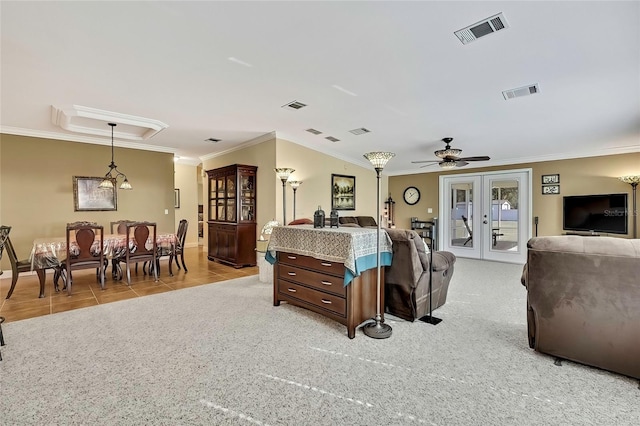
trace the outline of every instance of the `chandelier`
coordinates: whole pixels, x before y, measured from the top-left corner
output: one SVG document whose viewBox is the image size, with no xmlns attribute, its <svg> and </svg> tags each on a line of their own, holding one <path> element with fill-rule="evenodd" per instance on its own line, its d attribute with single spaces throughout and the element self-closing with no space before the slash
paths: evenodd
<svg viewBox="0 0 640 426">
<path fill-rule="evenodd" d="M 108 123 L 109 126 L 111 126 L 111 162 L 109 166 L 109 170 L 102 181 L 99 186 L 101 188 L 113 188 L 116 181 L 119 176 L 125 178 L 119 188 L 122 189 L 129 190 L 133 189 L 127 178 L 125 174 L 120 172 L 114 162 L 114 135 L 113 137 L 114 127 L 118 124 L 114 123 Z"/>
</svg>

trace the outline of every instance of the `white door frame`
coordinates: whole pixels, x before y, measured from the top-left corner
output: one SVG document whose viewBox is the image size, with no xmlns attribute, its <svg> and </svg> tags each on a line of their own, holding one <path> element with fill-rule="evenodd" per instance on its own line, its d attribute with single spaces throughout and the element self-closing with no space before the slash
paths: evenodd
<svg viewBox="0 0 640 426">
<path fill-rule="evenodd" d="M 532 234 L 531 218 L 532 214 L 532 168 L 507 170 L 449 175 L 440 175 L 439 180 L 439 210 L 440 224 L 438 232 L 439 249 L 453 252 L 456 256 L 499 261 L 513 263 L 526 263 L 527 249 L 526 245 Z M 496 179 L 518 180 L 519 184 L 518 246 L 513 250 L 494 250 L 492 244 L 492 228 L 483 223 L 485 214 L 490 218 L 492 205 L 491 194 L 491 181 Z M 449 200 L 451 195 L 451 185 L 459 182 L 469 182 L 473 184 L 474 192 L 471 221 L 471 229 L 476 231 L 474 235 L 475 244 L 469 247 L 452 246 L 449 231 L 451 208 Z"/>
</svg>

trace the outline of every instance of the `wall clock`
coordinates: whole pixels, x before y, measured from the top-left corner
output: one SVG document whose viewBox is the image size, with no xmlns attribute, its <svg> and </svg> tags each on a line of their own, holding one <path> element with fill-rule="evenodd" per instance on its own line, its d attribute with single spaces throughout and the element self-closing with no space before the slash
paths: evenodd
<svg viewBox="0 0 640 426">
<path fill-rule="evenodd" d="M 420 199 L 420 192 L 417 187 L 412 186 L 410 186 L 405 189 L 403 196 L 404 201 L 409 205 L 413 205 L 417 204 Z"/>
</svg>

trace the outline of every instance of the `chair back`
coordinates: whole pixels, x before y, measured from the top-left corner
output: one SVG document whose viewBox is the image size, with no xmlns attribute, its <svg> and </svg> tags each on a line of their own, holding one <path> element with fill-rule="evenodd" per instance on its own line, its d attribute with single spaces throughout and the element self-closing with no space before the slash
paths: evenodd
<svg viewBox="0 0 640 426">
<path fill-rule="evenodd" d="M 180 220 L 176 235 L 179 248 L 181 251 L 184 247 L 188 225 L 188 221 L 185 219 L 181 219 L 183 220 Z"/>
<path fill-rule="evenodd" d="M 4 247 L 8 238 L 11 227 L 2 225 L 1 227 L 0 225 L 0 258 L 1 260 L 4 248 Z"/>
<path fill-rule="evenodd" d="M 126 224 L 126 253 L 127 263 L 130 258 L 136 259 L 141 258 L 154 259 L 157 252 L 157 245 L 156 222 L 130 222 Z M 152 246 L 150 249 L 145 245 L 150 238 L 152 242 Z"/>
<path fill-rule="evenodd" d="M 110 222 L 110 233 L 112 234 L 116 233 L 117 234 L 126 234 L 127 230 L 126 224 L 130 223 L 134 223 L 136 221 L 128 220 L 120 220 L 118 221 L 114 221 Z"/>
<path fill-rule="evenodd" d="M 461 217 L 469 235 L 472 235 L 472 232 L 468 224 L 468 220 L 463 214 Z"/>
<path fill-rule="evenodd" d="M 97 267 L 101 267 L 104 262 L 104 233 L 103 226 L 98 225 L 94 222 L 75 222 L 67 224 L 66 231 L 66 263 L 67 271 L 74 269 L 81 269 Z M 100 239 L 96 242 L 97 237 Z"/>
</svg>

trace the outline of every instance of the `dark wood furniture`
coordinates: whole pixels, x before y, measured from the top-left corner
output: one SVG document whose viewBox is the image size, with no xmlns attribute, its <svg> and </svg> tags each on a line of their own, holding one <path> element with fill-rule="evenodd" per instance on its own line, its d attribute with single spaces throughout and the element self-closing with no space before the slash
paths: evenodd
<svg viewBox="0 0 640 426">
<path fill-rule="evenodd" d="M 411 222 L 411 229 L 416 231 L 416 232 L 427 244 L 431 250 L 438 251 L 438 219 L 434 218 L 429 221 L 422 221 L 412 217 Z"/>
<path fill-rule="evenodd" d="M 78 222 L 68 224 L 66 228 L 66 258 L 57 269 L 56 275 L 62 277 L 64 284 L 69 296 L 71 296 L 72 290 L 72 271 L 83 269 L 96 269 L 98 279 L 103 290 L 105 286 L 105 272 L 107 263 L 104 254 L 104 231 L 103 226 L 88 222 Z M 97 252 L 91 251 L 97 238 L 99 238 L 99 244 L 97 247 Z M 57 280 L 54 276 L 54 283 L 56 291 L 58 290 Z M 72 241 L 76 243 L 72 246 Z"/>
<path fill-rule="evenodd" d="M 282 301 L 311 310 L 334 320 L 346 326 L 349 338 L 354 338 L 356 328 L 366 320 L 376 316 L 376 269 L 370 269 L 362 272 L 360 276 L 355 277 L 348 285 L 344 286 L 345 267 L 343 263 L 331 262 L 307 256 L 284 252 L 277 252 L 277 261 L 274 265 L 274 306 L 279 306 Z M 384 306 L 384 286 L 381 286 L 381 306 Z M 384 274 L 384 267 L 380 272 Z M 381 281 L 385 282 L 382 275 Z"/>
<path fill-rule="evenodd" d="M 179 223 L 178 229 L 176 235 L 176 247 L 174 251 L 170 254 L 169 261 L 169 272 L 170 276 L 173 276 L 172 269 L 172 264 L 175 258 L 176 265 L 180 271 L 180 263 L 181 262 L 184 269 L 185 273 L 188 272 L 184 259 L 184 248 L 188 226 L 188 221 L 185 219 L 181 219 Z M 178 261 L 178 254 L 180 257 L 180 262 Z"/>
<path fill-rule="evenodd" d="M 237 164 L 207 171 L 208 181 L 208 258 L 231 265 L 237 268 L 256 265 L 256 203 L 257 167 L 253 166 Z"/>
<path fill-rule="evenodd" d="M 18 260 L 15 250 L 9 237 L 9 233 L 12 227 L 8 226 L 0 226 L 0 259 L 3 250 L 5 250 L 10 262 L 12 270 L 12 282 L 9 290 L 7 294 L 6 299 L 10 298 L 14 290 L 20 273 L 31 272 L 31 263 L 28 259 L 22 260 Z M 45 269 L 36 269 L 40 282 L 40 289 L 39 298 L 44 298 L 44 293 Z"/>
<path fill-rule="evenodd" d="M 158 281 L 157 255 L 158 256 L 156 222 L 131 222 L 126 224 L 126 242 L 124 255 L 118 258 L 119 262 L 124 262 L 126 266 L 127 284 L 131 286 L 131 265 L 141 262 L 149 262 L 149 265 L 154 265 L 154 267 L 150 267 L 149 274 L 153 269 L 154 281 Z M 150 248 L 146 245 L 148 240 L 153 241 Z M 119 279 L 122 279 L 122 272 L 119 270 Z"/>
</svg>

